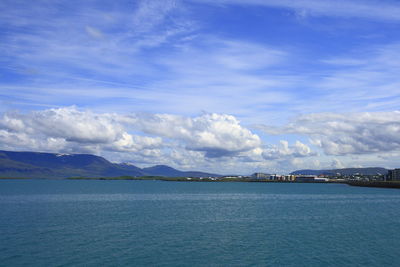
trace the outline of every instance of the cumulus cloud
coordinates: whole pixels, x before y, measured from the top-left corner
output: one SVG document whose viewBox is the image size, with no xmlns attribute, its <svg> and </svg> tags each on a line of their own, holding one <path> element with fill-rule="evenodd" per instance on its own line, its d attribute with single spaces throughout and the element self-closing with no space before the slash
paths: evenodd
<svg viewBox="0 0 400 267">
<path fill-rule="evenodd" d="M 309 114 L 297 117 L 293 122 L 281 128 L 261 127 L 265 132 L 274 134 L 285 133 L 294 133 L 308 135 L 313 144 L 322 148 L 327 155 L 365 154 L 377 152 L 400 151 L 400 111 L 393 111 L 391 112 L 373 112 L 351 113 L 319 113 Z"/>
<path fill-rule="evenodd" d="M 66 147 L 66 143 L 65 139 L 49 137 L 33 138 L 30 134 L 23 132 L 15 132 L 3 129 L 0 129 L 0 144 L 2 149 L 15 150 L 15 149 L 26 150 L 54 151 L 57 152 L 64 149 Z"/>
<path fill-rule="evenodd" d="M 299 141 L 296 141 L 295 144 L 290 146 L 288 141 L 282 140 L 281 140 L 279 145 L 274 145 L 268 148 L 264 149 L 262 155 L 264 159 L 270 160 L 288 158 L 294 158 L 310 156 L 314 155 L 316 154 L 311 151 L 310 147 L 303 143 Z"/>
<path fill-rule="evenodd" d="M 157 148 L 162 146 L 162 140 L 158 137 L 148 137 L 130 134 L 126 132 L 123 126 L 115 121 L 112 115 L 108 114 L 98 114 L 88 111 L 80 111 L 73 107 L 35 111 L 27 114 L 15 113 L 5 113 L 0 119 L 0 144 L 4 147 L 11 147 L 25 149 L 39 149 L 48 151 L 71 150 L 78 150 L 76 151 L 101 149 L 112 151 L 131 151 L 131 152 Z"/>
<path fill-rule="evenodd" d="M 75 153 L 92 153 L 102 155 L 111 160 L 129 162 L 145 166 L 157 164 L 164 164 L 187 170 L 203 170 L 218 173 L 230 173 L 240 170 L 244 174 L 262 170 L 267 172 L 273 170 L 288 170 L 300 164 L 307 164 L 302 159 L 316 155 L 309 146 L 299 141 L 292 144 L 286 141 L 282 141 L 277 145 L 264 146 L 259 136 L 242 125 L 238 119 L 231 115 L 211 113 L 205 113 L 192 117 L 181 116 L 170 114 L 137 113 L 129 114 L 105 113 L 98 113 L 88 110 L 81 110 L 75 107 L 66 107 L 33 111 L 28 113 L 12 112 L 5 113 L 0 115 L 0 149 L 15 150 L 26 150 Z"/>
<path fill-rule="evenodd" d="M 76 152 L 87 151 L 140 152 L 142 156 L 154 157 L 161 155 L 158 149 L 169 149 L 170 154 L 179 159 L 178 154 L 173 150 L 182 147 L 189 151 L 197 152 L 190 155 L 204 155 L 209 158 L 214 158 L 226 156 L 237 156 L 241 153 L 251 151 L 261 146 L 261 139 L 249 130 L 241 126 L 239 121 L 233 116 L 221 114 L 205 114 L 195 117 L 186 117 L 168 114 L 139 114 L 127 115 L 103 113 L 95 113 L 87 110 L 81 111 L 74 107 L 67 107 L 32 112 L 25 114 L 16 112 L 3 114 L 0 118 L 0 144 L 3 148 L 36 149 L 50 151 L 71 150 Z"/>
<path fill-rule="evenodd" d="M 193 118 L 167 114 L 141 114 L 125 118 L 125 121 L 130 123 L 137 127 L 146 133 L 182 141 L 188 150 L 201 151 L 208 157 L 234 156 L 241 152 L 249 151 L 260 146 L 261 142 L 260 138 L 249 130 L 241 126 L 239 121 L 233 116 L 229 115 L 212 113 L 214 114 L 204 114 Z"/>
</svg>

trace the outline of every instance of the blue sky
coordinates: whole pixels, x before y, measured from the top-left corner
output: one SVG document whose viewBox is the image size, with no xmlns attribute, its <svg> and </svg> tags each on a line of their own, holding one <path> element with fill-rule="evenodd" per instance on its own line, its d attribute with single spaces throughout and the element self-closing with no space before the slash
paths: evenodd
<svg viewBox="0 0 400 267">
<path fill-rule="evenodd" d="M 365 167 L 370 166 L 397 167 L 400 154 L 400 35 L 400 3 L 396 1 L 258 0 L 114 1 L 1 1 L 0 28 L 0 149 L 45 151 L 65 153 L 94 153 L 116 162 L 130 162 L 139 166 L 166 164 L 182 169 L 192 169 L 222 173 L 285 172 L 301 168 Z"/>
</svg>

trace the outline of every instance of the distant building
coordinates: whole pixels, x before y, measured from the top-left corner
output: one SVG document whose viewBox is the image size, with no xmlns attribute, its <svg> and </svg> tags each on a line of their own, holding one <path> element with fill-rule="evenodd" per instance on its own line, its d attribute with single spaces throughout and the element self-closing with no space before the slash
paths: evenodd
<svg viewBox="0 0 400 267">
<path fill-rule="evenodd" d="M 400 169 L 398 168 L 397 168 L 393 170 L 389 170 L 387 176 L 387 180 L 392 181 L 400 181 Z"/>
<path fill-rule="evenodd" d="M 243 178 L 243 176 L 239 176 L 235 175 L 231 176 L 233 175 L 227 175 L 229 176 L 224 176 L 221 178 L 230 179 L 236 179 Z"/>
<path fill-rule="evenodd" d="M 270 177 L 270 174 L 260 173 L 254 173 L 252 176 L 253 178 L 258 179 L 265 179 Z"/>
<path fill-rule="evenodd" d="M 286 175 L 286 180 L 291 181 L 295 181 L 296 177 L 295 175 Z"/>
<path fill-rule="evenodd" d="M 328 178 L 322 177 L 318 177 L 314 178 L 314 181 L 323 182 L 327 182 L 330 180 Z"/>
<path fill-rule="evenodd" d="M 280 176 L 276 174 L 273 174 L 269 176 L 269 180 L 279 180 Z"/>
<path fill-rule="evenodd" d="M 316 181 L 314 180 L 318 177 L 314 175 L 299 175 L 298 177 L 297 175 L 295 180 L 299 182 L 309 182 Z"/>
</svg>

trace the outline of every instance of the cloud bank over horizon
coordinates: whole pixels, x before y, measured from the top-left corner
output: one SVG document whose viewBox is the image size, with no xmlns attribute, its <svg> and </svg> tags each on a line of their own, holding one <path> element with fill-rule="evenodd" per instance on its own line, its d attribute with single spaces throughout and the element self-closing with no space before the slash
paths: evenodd
<svg viewBox="0 0 400 267">
<path fill-rule="evenodd" d="M 297 140 L 292 145 L 286 140 L 280 140 L 278 145 L 268 143 L 268 138 L 264 138 L 245 127 L 232 115 L 208 113 L 193 117 L 185 117 L 181 115 L 141 113 L 131 114 L 97 113 L 72 107 L 33 111 L 28 113 L 14 112 L 2 113 L 0 119 L 0 149 L 11 150 L 25 150 L 68 153 L 93 153 L 117 161 L 129 161 L 140 165 L 167 164 L 182 168 L 210 168 L 217 171 L 221 163 L 232 165 L 240 163 L 247 169 L 261 167 L 285 171 L 284 164 L 292 168 L 299 168 L 311 161 L 310 166 L 318 168 L 321 164 L 318 159 L 321 158 L 321 153 L 334 156 L 330 163 L 325 163 L 325 167 L 334 166 L 345 166 L 336 156 L 367 155 L 398 151 L 400 146 L 399 132 L 400 126 L 400 111 L 389 112 L 334 114 L 325 113 L 304 115 L 282 127 L 270 127 L 258 124 L 254 130 L 260 129 L 270 135 L 300 134 L 309 138 L 309 145 Z"/>
</svg>

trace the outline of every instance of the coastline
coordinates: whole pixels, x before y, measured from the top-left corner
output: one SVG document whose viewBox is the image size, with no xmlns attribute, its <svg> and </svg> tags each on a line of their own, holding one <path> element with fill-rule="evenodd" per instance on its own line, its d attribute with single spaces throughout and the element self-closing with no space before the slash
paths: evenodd
<svg viewBox="0 0 400 267">
<path fill-rule="evenodd" d="M 71 177 L 66 179 L 71 180 L 152 180 L 167 181 L 190 182 L 248 182 L 271 183 L 347 183 L 344 181 L 295 181 L 275 180 L 261 179 L 239 178 L 233 178 L 235 179 L 229 178 L 199 178 L 177 177 L 150 176 L 141 177 L 122 176 L 118 177 Z"/>
<path fill-rule="evenodd" d="M 389 188 L 400 189 L 400 181 L 348 181 L 347 184 L 351 186 L 368 187 L 385 188 Z"/>
<path fill-rule="evenodd" d="M 400 189 L 400 181 L 361 181 L 349 180 L 345 181 L 341 180 L 321 181 L 294 181 L 276 180 L 260 179 L 238 178 L 200 178 L 178 177 L 150 176 L 135 177 L 133 176 L 119 176 L 117 177 L 78 177 L 58 178 L 52 179 L 48 178 L 36 179 L 38 178 L 20 177 L 0 177 L 0 180 L 110 180 L 124 180 L 147 181 L 188 182 L 241 182 L 264 183 L 302 183 L 309 184 L 313 183 L 326 184 L 346 184 L 350 186 L 367 187 Z"/>
</svg>

